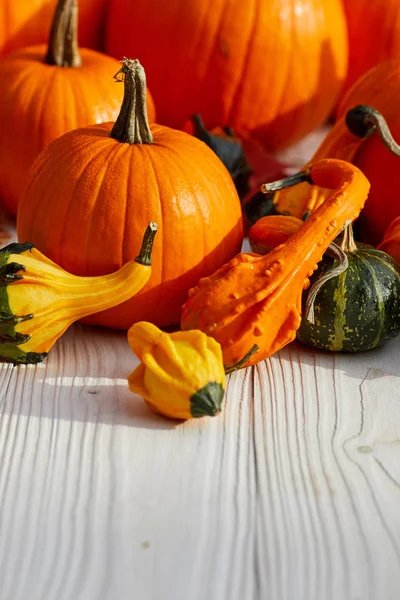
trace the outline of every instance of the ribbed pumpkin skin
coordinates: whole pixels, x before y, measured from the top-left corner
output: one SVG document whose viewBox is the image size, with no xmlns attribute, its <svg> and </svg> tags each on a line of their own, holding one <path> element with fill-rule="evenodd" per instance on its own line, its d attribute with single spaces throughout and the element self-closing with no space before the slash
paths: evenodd
<svg viewBox="0 0 400 600">
<path fill-rule="evenodd" d="M 195 113 L 201 114 L 206 127 L 233 126 L 237 133 L 248 132 L 270 150 L 276 150 L 296 141 L 323 121 L 335 105 L 347 68 L 347 33 L 341 1 L 335 0 L 304 0 L 300 3 L 294 0 L 217 0 L 211 4 L 201 0 L 111 0 L 106 29 L 106 51 L 113 56 L 138 56 L 146 69 L 147 79 L 157 107 L 159 121 L 173 127 L 181 128 L 186 119 Z"/>
<path fill-rule="evenodd" d="M 23 47 L 46 42 L 48 38 L 52 19 L 56 6 L 56 0 L 0 0 L 0 56 L 7 54 L 16 49 Z M 102 38 L 107 0 L 79 0 L 79 42 L 82 46 L 98 50 L 102 49 Z"/>
<path fill-rule="evenodd" d="M 400 215 L 392 222 L 387 230 L 381 243 L 378 248 L 388 254 L 400 265 Z"/>
<path fill-rule="evenodd" d="M 352 352 L 367 351 L 400 334 L 400 266 L 385 253 L 370 247 L 360 245 L 356 252 L 347 253 L 349 265 L 345 272 L 325 283 L 318 293 L 315 303 L 315 325 L 312 324 L 303 317 L 301 325 L 297 333 L 297 339 L 316 348 L 332 351 Z M 321 273 L 332 266 L 332 259 L 324 258 L 319 267 L 310 280 L 312 285 Z M 308 294 L 306 290 L 303 299 Z"/>
<path fill-rule="evenodd" d="M 31 179 L 20 204 L 17 227 L 19 239 L 29 240 L 46 255 L 71 273 L 89 275 L 109 273 L 137 255 L 143 233 L 150 221 L 158 222 L 159 228 L 152 255 L 152 275 L 148 284 L 139 294 L 123 305 L 91 317 L 87 322 L 126 330 L 136 321 L 149 321 L 161 327 L 179 322 L 181 308 L 189 290 L 203 276 L 208 275 L 233 257 L 240 249 L 243 231 L 240 203 L 230 175 L 221 162 L 205 144 L 188 134 L 157 125 L 150 127 L 155 141 L 151 144 L 127 144 L 118 142 L 109 136 L 112 124 L 108 123 L 71 132 L 51 144 L 40 156 L 34 166 Z"/>
<path fill-rule="evenodd" d="M 343 94 L 352 86 L 355 81 L 371 68 L 380 63 L 395 58 L 400 58 L 400 0 L 344 0 L 343 4 L 347 19 L 349 38 L 349 66 L 346 80 L 343 90 Z"/>
<path fill-rule="evenodd" d="M 400 159 L 386 149 L 377 135 L 373 135 L 368 139 L 363 141 L 353 162 L 361 169 L 371 183 L 371 188 L 369 196 L 360 217 L 360 226 L 362 241 L 376 246 L 380 243 L 386 230 L 390 224 L 400 213 L 399 175 L 400 165 Z M 371 106 L 382 113 L 387 122 L 394 139 L 400 143 L 400 60 L 393 60 L 381 64 L 368 71 L 349 91 L 341 103 L 338 112 L 339 117 L 355 106 L 362 104 Z"/>
<path fill-rule="evenodd" d="M 119 112 L 123 96 L 123 85 L 113 82 L 113 76 L 120 67 L 120 63 L 112 58 L 92 50 L 81 49 L 82 66 L 78 68 L 65 68 L 49 65 L 44 62 L 46 47 L 42 45 L 18 50 L 0 62 L 0 80 L 8 83 L 2 87 L 0 97 L 0 205 L 11 213 L 16 213 L 19 200 L 28 179 L 29 170 L 40 152 L 53 140 L 71 130 L 92 124 L 116 119 Z M 148 110 L 150 122 L 154 121 L 155 115 L 154 103 L 148 93 Z"/>
</svg>

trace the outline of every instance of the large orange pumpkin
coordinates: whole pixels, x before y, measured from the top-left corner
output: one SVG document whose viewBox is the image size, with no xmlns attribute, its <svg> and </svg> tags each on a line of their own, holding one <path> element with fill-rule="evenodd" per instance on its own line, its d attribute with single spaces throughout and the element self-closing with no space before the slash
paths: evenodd
<svg viewBox="0 0 400 600">
<path fill-rule="evenodd" d="M 206 127 L 232 126 L 237 133 L 249 132 L 272 151 L 296 141 L 323 121 L 335 105 L 347 68 L 347 33 L 341 0 L 304 0 L 297 2 L 282 0 L 215 0 L 212 4 L 199 0 L 111 0 L 106 27 L 106 51 L 113 56 L 139 56 L 146 68 L 149 84 L 157 107 L 159 122 L 178 128 L 194 113 L 201 114 Z"/>
<path fill-rule="evenodd" d="M 120 63 L 114 59 L 93 50 L 78 49 L 76 39 L 76 25 L 77 11 L 76 0 L 59 0 L 53 23 L 48 49 L 43 45 L 27 47 L 14 52 L 0 62 L 0 81 L 4 81 L 0 95 L 0 203 L 11 213 L 15 213 L 32 164 L 47 144 L 66 132 L 79 127 L 116 118 L 122 99 L 122 86 L 110 84 L 110 77 L 120 68 Z M 153 103 L 149 95 L 150 120 L 154 122 L 155 116 Z"/>
<path fill-rule="evenodd" d="M 382 62 L 395 58 L 400 58 L 400 0 L 344 0 L 343 4 L 347 19 L 349 38 L 349 68 L 343 92 L 347 91 L 355 81 L 369 69 Z"/>
<path fill-rule="evenodd" d="M 22 47 L 46 42 L 52 18 L 58 0 L 0 0 L 0 56 Z M 102 49 L 102 38 L 107 0 L 80 0 L 79 42 L 85 47 L 96 49 Z"/>
<path fill-rule="evenodd" d="M 50 144 L 36 161 L 18 211 L 17 229 L 19 240 L 28 240 L 49 257 L 71 273 L 92 275 L 109 273 L 137 255 L 144 229 L 153 220 L 159 224 L 158 240 L 152 255 L 152 276 L 146 287 L 137 295 L 123 305 L 91 317 L 89 322 L 107 326 L 127 329 L 136 321 L 151 321 L 161 327 L 179 322 L 181 307 L 189 290 L 203 276 L 208 275 L 239 252 L 243 234 L 240 202 L 231 177 L 222 163 L 210 148 L 194 137 L 184 132 L 157 125 L 149 127 L 146 114 L 146 92 L 144 71 L 138 62 L 125 59 L 121 72 L 124 77 L 125 97 L 116 124 L 105 123 L 70 132 Z"/>
</svg>

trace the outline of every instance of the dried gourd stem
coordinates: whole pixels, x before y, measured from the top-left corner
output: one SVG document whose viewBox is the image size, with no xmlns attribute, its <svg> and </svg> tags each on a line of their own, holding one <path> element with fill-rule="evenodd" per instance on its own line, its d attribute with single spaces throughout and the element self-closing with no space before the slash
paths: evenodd
<svg viewBox="0 0 400 600">
<path fill-rule="evenodd" d="M 353 252 L 357 250 L 357 246 L 354 240 L 352 224 L 349 221 L 345 226 L 343 232 L 343 236 L 340 245 L 341 250 L 345 252 Z"/>
<path fill-rule="evenodd" d="M 229 367 L 224 367 L 226 375 L 227 374 L 229 374 L 245 366 L 245 365 L 259 349 L 259 345 L 253 345 L 247 354 L 239 361 L 235 363 Z"/>
<path fill-rule="evenodd" d="M 376 131 L 384 144 L 388 150 L 397 156 L 400 156 L 400 147 L 396 142 L 392 136 L 386 120 L 380 112 L 370 106 L 364 105 L 358 105 L 348 111 L 345 118 L 346 124 L 351 133 L 361 138 L 365 138 L 367 137 Z"/>
<path fill-rule="evenodd" d="M 154 239 L 158 229 L 157 223 L 151 222 L 146 229 L 139 254 L 136 258 L 135 261 L 141 264 L 151 266 L 152 262 L 151 258 Z"/>
<path fill-rule="evenodd" d="M 123 143 L 134 144 L 149 144 L 153 142 L 153 138 L 148 121 L 146 105 L 146 78 L 144 70 L 142 66 L 138 60 L 132 60 L 125 58 L 122 60 L 123 66 L 114 76 L 115 81 L 124 83 L 124 97 L 120 112 L 116 121 L 111 131 L 111 137 Z"/>
<path fill-rule="evenodd" d="M 250 226 L 264 216 L 274 214 L 279 214 L 274 207 L 274 197 L 276 192 L 303 182 L 312 183 L 309 168 L 304 171 L 302 171 L 283 179 L 261 185 L 260 189 L 261 193 L 265 195 L 264 199 L 260 200 L 259 193 L 253 196 L 251 200 L 244 205 L 244 211 Z M 305 216 L 303 220 L 308 219 L 309 214 Z"/>
<path fill-rule="evenodd" d="M 304 312 L 304 316 L 309 322 L 313 324 L 315 323 L 314 312 L 314 305 L 316 297 L 323 285 L 328 281 L 344 272 L 348 267 L 348 257 L 341 247 L 332 242 L 327 249 L 327 253 L 331 255 L 338 260 L 339 264 L 335 267 L 331 269 L 317 280 L 311 287 L 308 293 Z"/>
<path fill-rule="evenodd" d="M 78 7 L 77 0 L 59 0 L 56 9 L 51 27 L 47 53 L 45 60 L 46 64 L 62 67 L 81 67 L 81 59 L 78 44 Z"/>
<path fill-rule="evenodd" d="M 287 177 L 283 179 L 261 185 L 261 191 L 265 194 L 269 194 L 298 184 L 304 182 L 313 183 L 310 174 L 310 168 L 299 172 Z"/>
</svg>

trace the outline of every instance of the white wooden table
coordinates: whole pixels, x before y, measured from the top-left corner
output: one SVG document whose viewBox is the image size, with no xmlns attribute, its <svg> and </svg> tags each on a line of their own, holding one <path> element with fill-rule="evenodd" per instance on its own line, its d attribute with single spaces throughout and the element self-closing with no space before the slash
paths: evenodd
<svg viewBox="0 0 400 600">
<path fill-rule="evenodd" d="M 0 363 L 0 600 L 400 600 L 400 337 L 367 354 L 345 355 L 315 352 L 295 342 L 260 365 L 230 375 L 224 412 L 217 418 L 177 424 L 152 414 L 140 398 L 128 392 L 126 378 L 138 363 L 128 348 L 126 334 L 74 325 L 54 347 L 45 363 L 21 368 Z"/>
<path fill-rule="evenodd" d="M 47 361 L 34 367 L 0 366 L 0 509 L 0 599 L 5 600 L 394 600 L 400 599 L 400 337 L 375 351 L 352 356 L 314 352 L 295 343 L 263 363 L 230 376 L 225 409 L 219 418 L 176 424 L 149 412 L 140 398 L 127 391 L 126 377 L 137 364 L 123 334 L 75 325 L 53 349 Z"/>
</svg>

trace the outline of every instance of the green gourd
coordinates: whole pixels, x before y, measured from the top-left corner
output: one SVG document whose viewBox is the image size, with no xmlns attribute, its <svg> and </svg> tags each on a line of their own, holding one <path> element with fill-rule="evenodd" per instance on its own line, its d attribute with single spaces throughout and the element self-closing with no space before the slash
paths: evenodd
<svg viewBox="0 0 400 600">
<path fill-rule="evenodd" d="M 353 352 L 365 351 L 377 347 L 400 333 L 400 266 L 387 254 L 370 246 L 354 242 L 350 224 L 345 231 L 339 248 L 342 252 L 342 267 L 338 266 L 338 261 L 326 254 L 310 280 L 310 287 L 303 295 L 303 315 L 301 325 L 297 333 L 297 339 L 304 343 L 313 347 L 330 351 Z M 336 269 L 341 273 L 332 278 L 332 269 Z"/>
</svg>

